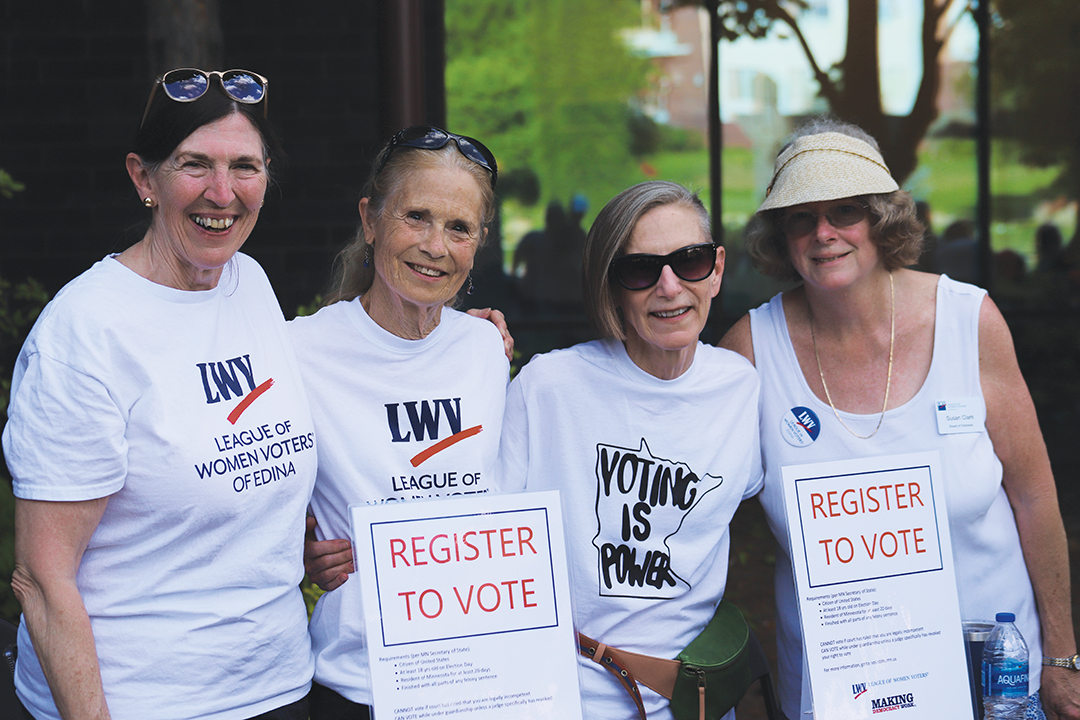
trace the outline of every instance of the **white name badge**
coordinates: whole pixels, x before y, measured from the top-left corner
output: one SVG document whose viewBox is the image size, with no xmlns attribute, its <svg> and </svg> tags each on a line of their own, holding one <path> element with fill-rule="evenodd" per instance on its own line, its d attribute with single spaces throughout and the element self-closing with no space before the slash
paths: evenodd
<svg viewBox="0 0 1080 720">
<path fill-rule="evenodd" d="M 986 414 L 984 401 L 978 397 L 963 398 L 935 401 L 935 409 L 939 434 L 975 433 L 982 432 L 985 427 Z"/>
</svg>

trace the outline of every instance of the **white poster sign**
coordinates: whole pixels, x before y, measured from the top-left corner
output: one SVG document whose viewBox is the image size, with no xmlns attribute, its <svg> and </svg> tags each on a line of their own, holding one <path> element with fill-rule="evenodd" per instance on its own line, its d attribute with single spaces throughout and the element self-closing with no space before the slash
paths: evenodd
<svg viewBox="0 0 1080 720">
<path fill-rule="evenodd" d="M 971 717 L 971 703 L 941 470 L 937 453 L 932 452 L 783 467 L 783 474 L 793 562 L 816 719 L 843 720 L 878 718 L 964 718 Z"/>
<path fill-rule="evenodd" d="M 425 718 L 581 718 L 581 706 L 560 500 L 557 491 L 505 495 L 489 494 L 420 502 L 350 506 L 357 572 L 361 586 L 376 717 L 380 720 L 421 720 Z"/>
</svg>

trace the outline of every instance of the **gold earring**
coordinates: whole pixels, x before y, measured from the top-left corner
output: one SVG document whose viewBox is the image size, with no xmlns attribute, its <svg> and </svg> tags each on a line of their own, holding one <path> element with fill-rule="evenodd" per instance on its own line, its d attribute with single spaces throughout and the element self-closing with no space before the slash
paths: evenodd
<svg viewBox="0 0 1080 720">
<path fill-rule="evenodd" d="M 149 197 L 144 198 L 142 202 L 143 202 L 144 206 L 148 208 L 153 208 L 156 204 L 153 198 Z"/>
</svg>

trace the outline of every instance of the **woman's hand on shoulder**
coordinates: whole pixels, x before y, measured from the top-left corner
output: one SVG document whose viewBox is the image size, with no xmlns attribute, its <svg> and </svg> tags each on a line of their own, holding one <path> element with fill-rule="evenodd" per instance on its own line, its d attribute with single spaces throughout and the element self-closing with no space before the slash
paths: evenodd
<svg viewBox="0 0 1080 720">
<path fill-rule="evenodd" d="M 304 567 L 309 579 L 325 591 L 331 591 L 342 585 L 355 570 L 350 540 L 344 539 L 330 539 L 323 541 L 317 541 L 315 534 L 316 520 L 309 515 L 306 519 L 306 531 L 304 553 Z"/>
<path fill-rule="evenodd" d="M 466 312 L 468 314 L 481 319 L 486 319 L 496 326 L 502 336 L 506 356 L 509 361 L 513 361 L 514 340 L 510 333 L 504 315 L 500 310 L 489 308 L 482 309 L 471 309 Z"/>
</svg>

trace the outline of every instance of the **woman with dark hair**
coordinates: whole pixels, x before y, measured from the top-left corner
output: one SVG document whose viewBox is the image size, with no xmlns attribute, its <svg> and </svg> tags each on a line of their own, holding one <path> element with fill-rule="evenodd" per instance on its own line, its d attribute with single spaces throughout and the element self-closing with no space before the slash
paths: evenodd
<svg viewBox="0 0 1080 720">
<path fill-rule="evenodd" d="M 1052 473 L 1030 396 L 1020 372 L 1007 325 L 985 291 L 943 276 L 905 269 L 918 259 L 922 234 L 911 197 L 892 178 L 874 139 L 855 126 L 825 119 L 801 128 L 779 154 L 770 186 L 748 234 L 748 250 L 765 273 L 802 282 L 738 321 L 721 342 L 756 364 L 761 379 L 760 434 L 766 480 L 760 498 L 780 548 L 775 575 L 780 698 L 787 717 L 798 720 L 812 712 L 789 542 L 781 467 L 820 461 L 936 450 L 941 456 L 962 618 L 987 619 L 1002 611 L 1012 611 L 1031 651 L 1029 717 L 1041 717 L 1039 694 L 1051 717 L 1079 717 L 1080 684 L 1070 606 L 1067 546 Z M 962 400 L 979 419 L 974 431 L 954 432 L 937 421 L 938 402 Z M 817 419 L 817 434 L 803 433 L 782 422 L 796 407 Z"/>
<path fill-rule="evenodd" d="M 498 447 L 509 367 L 500 333 L 494 324 L 451 309 L 466 282 L 493 218 L 497 162 L 479 141 L 425 125 L 402 130 L 382 149 L 359 202 L 360 228 L 355 240 L 340 253 L 334 285 L 325 306 L 312 316 L 297 318 L 289 324 L 311 402 L 318 440 L 318 473 L 311 505 L 320 537 L 343 540 L 313 541 L 311 555 L 325 554 L 308 569 L 320 581 L 319 568 L 350 560 L 348 504 L 377 503 L 486 492 L 494 489 L 493 467 Z M 345 572 L 333 571 L 313 614 L 310 628 L 316 664 L 310 702 L 312 720 L 369 717 L 372 700 L 358 583 L 345 583 Z"/>
<path fill-rule="evenodd" d="M 671 660 L 706 627 L 724 594 L 728 567 L 729 523 L 740 502 L 758 491 L 762 479 L 755 420 L 759 382 L 752 367 L 736 354 L 698 342 L 721 282 L 725 252 L 711 241 L 708 214 L 697 196 L 676 183 L 654 181 L 636 185 L 618 195 L 600 211 L 586 239 L 583 281 L 586 311 L 603 339 L 534 357 L 509 386 L 500 448 L 499 481 L 502 490 L 559 490 L 562 494 L 573 588 L 575 626 L 595 656 L 580 656 L 583 701 L 588 718 L 673 718 L 667 698 L 645 686 L 633 695 L 605 669 L 610 648 Z"/>
<path fill-rule="evenodd" d="M 64 287 L 42 312 L 17 359 L 3 444 L 17 499 L 14 588 L 23 608 L 15 686 L 29 717 L 44 720 L 87 718 L 304 720 L 313 665 L 301 592 L 303 517 L 315 476 L 312 420 L 283 317 L 263 270 L 240 250 L 258 219 L 278 144 L 266 119 L 267 79 L 248 71 L 207 72 L 182 68 L 168 72 L 156 82 L 126 165 L 151 221 L 142 239 L 121 253 L 108 256 Z"/>
</svg>

